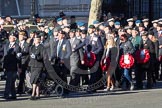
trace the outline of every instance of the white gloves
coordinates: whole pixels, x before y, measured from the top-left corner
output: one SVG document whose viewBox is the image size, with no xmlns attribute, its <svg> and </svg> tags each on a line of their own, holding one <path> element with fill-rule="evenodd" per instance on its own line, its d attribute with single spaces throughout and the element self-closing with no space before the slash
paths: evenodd
<svg viewBox="0 0 162 108">
<path fill-rule="evenodd" d="M 36 58 L 35 54 L 32 53 L 30 56 L 31 58 L 35 59 Z"/>
<path fill-rule="evenodd" d="M 17 57 L 21 57 L 22 55 L 22 53 L 17 53 Z"/>
</svg>

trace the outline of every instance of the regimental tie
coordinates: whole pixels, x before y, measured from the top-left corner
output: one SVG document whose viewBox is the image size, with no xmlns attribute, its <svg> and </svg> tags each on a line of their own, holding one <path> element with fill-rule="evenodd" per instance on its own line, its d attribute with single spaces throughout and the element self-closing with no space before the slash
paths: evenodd
<svg viewBox="0 0 162 108">
<path fill-rule="evenodd" d="M 57 58 L 59 55 L 61 45 L 61 41 L 59 41 L 57 47 Z"/>
<path fill-rule="evenodd" d="M 9 48 L 12 48 L 14 44 L 9 44 Z"/>
<path fill-rule="evenodd" d="M 21 41 L 19 45 L 22 50 L 23 48 L 23 42 L 22 44 Z"/>
<path fill-rule="evenodd" d="M 72 47 L 73 41 L 74 43 L 75 38 L 71 38 L 70 41 Z"/>
</svg>

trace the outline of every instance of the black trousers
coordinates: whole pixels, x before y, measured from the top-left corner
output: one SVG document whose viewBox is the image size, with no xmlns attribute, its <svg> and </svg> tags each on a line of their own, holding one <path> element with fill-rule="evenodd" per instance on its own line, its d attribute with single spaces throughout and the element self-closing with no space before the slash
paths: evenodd
<svg viewBox="0 0 162 108">
<path fill-rule="evenodd" d="M 25 79 L 27 67 L 27 65 L 22 65 L 22 69 L 21 67 L 22 71 L 22 73 L 20 73 L 19 78 L 19 83 L 17 93 L 21 93 L 20 94 L 25 92 Z"/>
<path fill-rule="evenodd" d="M 142 87 L 143 89 L 143 79 L 146 79 L 144 77 L 146 73 L 147 76 L 147 86 L 146 84 L 147 88 L 151 88 L 152 86 L 152 81 L 153 83 L 152 78 L 152 70 L 150 65 L 146 67 L 140 64 L 138 64 L 138 71 L 136 73 L 136 84 L 137 88 L 141 89 Z"/>
<path fill-rule="evenodd" d="M 6 76 L 7 76 L 5 88 L 4 97 L 8 98 L 11 93 L 12 97 L 16 97 L 16 94 L 15 83 L 17 75 L 17 72 L 15 71 L 6 71 Z"/>
</svg>

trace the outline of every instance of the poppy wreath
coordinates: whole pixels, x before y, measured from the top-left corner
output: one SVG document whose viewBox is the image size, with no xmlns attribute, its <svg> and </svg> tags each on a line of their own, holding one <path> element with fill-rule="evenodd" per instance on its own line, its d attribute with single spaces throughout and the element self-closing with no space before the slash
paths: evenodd
<svg viewBox="0 0 162 108">
<path fill-rule="evenodd" d="M 85 66 L 92 67 L 93 67 L 96 61 L 96 57 L 95 53 L 91 52 L 88 52 L 90 53 L 90 57 L 88 57 L 88 53 L 87 52 L 85 52 L 84 57 L 84 62 Z"/>
<path fill-rule="evenodd" d="M 128 59 L 129 63 L 125 63 L 124 60 L 124 56 L 126 55 L 122 55 L 119 62 L 121 67 L 124 68 L 130 69 L 134 64 L 134 59 L 132 55 L 130 54 L 126 54 L 128 55 Z"/>
<path fill-rule="evenodd" d="M 106 58 L 105 58 L 102 60 L 100 66 L 101 64 L 101 68 L 103 72 L 107 71 L 110 65 L 110 58 L 108 57 Z"/>
<path fill-rule="evenodd" d="M 162 56 L 160 56 L 158 60 L 161 61 L 162 61 Z"/>
<path fill-rule="evenodd" d="M 150 58 L 149 50 L 145 49 L 140 49 L 142 50 L 138 50 L 135 55 L 136 55 L 137 64 L 138 63 L 144 64 L 148 62 Z M 144 54 L 144 57 L 141 57 L 141 53 L 143 50 Z"/>
</svg>

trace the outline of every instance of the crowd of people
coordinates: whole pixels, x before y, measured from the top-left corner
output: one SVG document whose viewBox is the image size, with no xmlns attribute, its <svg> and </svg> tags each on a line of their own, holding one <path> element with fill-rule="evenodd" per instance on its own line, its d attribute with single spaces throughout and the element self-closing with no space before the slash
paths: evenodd
<svg viewBox="0 0 162 108">
<path fill-rule="evenodd" d="M 106 91 L 113 91 L 115 87 L 122 87 L 123 84 L 126 84 L 125 88 L 130 90 L 147 88 L 150 89 L 155 86 L 157 80 L 162 80 L 162 19 L 150 21 L 146 18 L 141 19 L 135 18 L 123 19 L 115 17 L 108 18 L 105 14 L 103 17 L 103 22 L 97 20 L 87 27 L 87 24 L 83 22 L 76 22 L 75 16 L 68 17 L 64 15 L 49 20 L 39 18 L 32 20 L 32 24 L 37 27 L 33 29 L 28 26 L 30 19 L 13 19 L 8 16 L 5 18 L 0 18 L 0 56 L 2 64 L 2 68 L 6 76 L 6 82 L 4 96 L 5 99 L 17 99 L 16 94 L 21 94 L 25 93 L 26 80 L 26 74 L 31 72 L 30 83 L 32 86 L 31 100 L 35 100 L 40 98 L 40 77 L 42 72 L 47 70 L 44 65 L 44 54 L 48 55 L 48 59 L 56 70 L 58 75 L 63 81 L 67 82 L 68 70 L 71 78 L 69 84 L 75 86 L 80 86 L 80 77 L 82 77 L 83 83 L 89 85 L 93 84 L 100 80 L 105 73 L 107 79 L 106 86 L 97 89 L 103 89 Z M 96 71 L 89 74 L 82 75 L 76 70 L 79 68 L 89 69 L 93 67 L 97 61 L 99 63 Z M 13 30 L 5 30 L 5 25 L 13 25 Z M 17 89 L 15 87 L 15 82 L 18 76 L 19 82 Z M 132 79 L 132 73 L 135 73 L 135 84 Z M 68 59 L 70 62 L 70 68 L 66 69 Z M 70 91 L 66 89 L 63 93 L 67 95 Z M 87 92 L 96 92 L 97 88 Z M 142 82 L 145 80 L 147 81 L 146 85 Z"/>
</svg>

